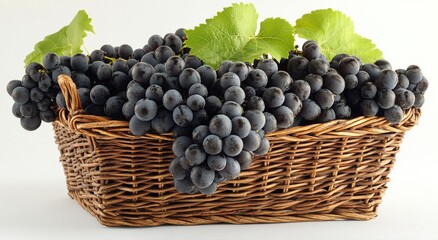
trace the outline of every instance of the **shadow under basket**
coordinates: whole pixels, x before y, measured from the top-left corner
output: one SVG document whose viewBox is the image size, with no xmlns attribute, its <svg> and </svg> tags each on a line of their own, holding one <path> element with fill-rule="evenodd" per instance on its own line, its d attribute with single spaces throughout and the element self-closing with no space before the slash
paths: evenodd
<svg viewBox="0 0 438 240">
<path fill-rule="evenodd" d="M 171 149 L 173 140 L 171 134 L 149 134 L 139 137 L 130 135 L 127 121 L 117 121 L 102 117 L 87 115 L 82 112 L 74 83 L 69 77 L 62 75 L 58 80 L 69 110 L 59 109 L 57 120 L 53 124 L 56 139 L 61 155 L 60 160 L 63 166 L 67 181 L 68 194 L 105 226 L 153 226 L 165 224 L 188 225 L 222 223 L 242 224 L 247 223 L 269 223 L 347 219 L 354 220 L 367 220 L 375 217 L 389 180 L 388 175 L 393 166 L 405 132 L 414 126 L 419 119 L 420 111 L 416 109 L 407 110 L 403 119 L 398 125 L 391 125 L 382 117 L 359 117 L 349 120 L 337 120 L 326 123 L 295 127 L 267 134 L 271 144 L 268 154 L 255 157 L 250 168 L 241 172 L 239 178 L 219 184 L 218 189 L 213 195 L 191 194 L 181 194 L 176 191 L 168 167 L 174 156 Z"/>
</svg>

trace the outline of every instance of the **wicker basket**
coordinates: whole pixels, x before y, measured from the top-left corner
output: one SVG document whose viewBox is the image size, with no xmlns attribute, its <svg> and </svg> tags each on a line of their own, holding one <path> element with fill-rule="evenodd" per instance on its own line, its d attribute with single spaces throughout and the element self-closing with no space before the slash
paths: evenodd
<svg viewBox="0 0 438 240">
<path fill-rule="evenodd" d="M 109 226 L 152 226 L 166 224 L 186 225 L 220 223 L 264 223 L 348 219 L 355 220 L 367 220 L 376 216 L 376 212 L 389 181 L 388 175 L 393 166 L 405 132 L 415 125 L 420 115 L 420 110 L 409 109 L 401 123 L 393 127 L 383 117 L 359 117 L 349 120 L 338 120 L 322 124 L 295 127 L 268 134 L 271 145 L 269 153 L 264 156 L 256 157 L 248 170 L 243 171 L 238 179 L 222 183 L 213 195 L 207 196 L 200 194 L 183 194 L 176 192 L 168 167 L 174 157 L 171 148 L 173 137 L 169 134 L 159 135 L 153 134 L 137 137 L 129 133 L 128 123 L 82 113 L 75 86 L 71 79 L 64 75 L 58 80 L 70 111 L 60 110 L 58 118 L 53 124 L 57 143 L 61 154 L 60 160 L 64 168 L 69 195 L 103 224 Z"/>
</svg>

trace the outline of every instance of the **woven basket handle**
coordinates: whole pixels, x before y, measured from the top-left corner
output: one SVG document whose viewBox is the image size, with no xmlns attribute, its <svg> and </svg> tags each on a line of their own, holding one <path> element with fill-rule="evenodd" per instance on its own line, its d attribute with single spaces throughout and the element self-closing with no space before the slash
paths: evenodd
<svg viewBox="0 0 438 240">
<path fill-rule="evenodd" d="M 67 110 L 69 111 L 71 115 L 75 115 L 78 111 L 82 110 L 82 105 L 81 107 L 79 96 L 77 91 L 76 86 L 72 79 L 67 75 L 64 74 L 60 74 L 58 78 L 58 83 L 65 99 L 66 103 Z"/>
</svg>

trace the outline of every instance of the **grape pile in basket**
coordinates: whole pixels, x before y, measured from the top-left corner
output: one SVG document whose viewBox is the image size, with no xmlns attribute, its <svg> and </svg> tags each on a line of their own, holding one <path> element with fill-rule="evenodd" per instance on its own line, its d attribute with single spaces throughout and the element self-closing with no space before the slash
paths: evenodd
<svg viewBox="0 0 438 240">
<path fill-rule="evenodd" d="M 87 55 L 80 53 L 70 56 L 59 56 L 54 53 L 45 53 L 41 64 L 34 62 L 27 65 L 22 80 L 11 80 L 6 89 L 14 101 L 12 112 L 20 121 L 25 130 L 36 130 L 42 121 L 51 122 L 56 120 L 58 108 L 66 108 L 66 102 L 57 82 L 58 76 L 65 74 L 72 78 L 76 86 L 84 114 L 103 116 L 116 120 L 129 121 L 129 130 L 133 135 L 140 136 L 149 133 L 161 134 L 172 132 L 175 139 L 172 148 L 176 158 L 171 161 L 169 169 L 174 178 L 175 187 L 179 192 L 211 194 L 216 191 L 218 183 L 238 177 L 240 172 L 250 166 L 254 155 L 264 155 L 269 151 L 270 143 L 264 134 L 296 126 L 327 122 L 338 119 L 348 119 L 359 116 L 383 116 L 390 124 L 396 124 L 402 120 L 405 109 L 420 108 L 424 102 L 424 95 L 429 83 L 418 66 L 412 65 L 404 69 L 392 70 L 391 64 L 384 59 L 371 63 L 363 63 L 358 57 L 340 53 L 328 60 L 315 40 L 306 41 L 301 48 L 290 49 L 288 58 L 274 59 L 267 56 L 248 62 L 224 60 L 217 69 L 205 64 L 202 59 L 190 53 L 191 49 L 185 46 L 187 38 L 184 29 L 179 29 L 174 33 L 151 36 L 143 48 L 134 49 L 126 44 L 116 47 L 105 45 Z"/>
</svg>

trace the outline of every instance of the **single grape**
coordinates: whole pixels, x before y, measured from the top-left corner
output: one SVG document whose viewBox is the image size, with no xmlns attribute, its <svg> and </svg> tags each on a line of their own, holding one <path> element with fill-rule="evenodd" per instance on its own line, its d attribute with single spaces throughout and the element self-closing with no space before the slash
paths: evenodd
<svg viewBox="0 0 438 240">
<path fill-rule="evenodd" d="M 31 89 L 29 94 L 30 98 L 30 100 L 36 103 L 40 101 L 44 98 L 44 93 L 37 87 Z"/>
<path fill-rule="evenodd" d="M 378 65 L 372 64 L 364 64 L 363 66 L 362 64 L 361 70 L 362 70 L 368 73 L 369 77 L 369 80 L 373 82 L 376 80 L 379 75 L 381 70 Z"/>
<path fill-rule="evenodd" d="M 423 78 L 423 75 L 421 69 L 417 67 L 409 69 L 405 72 L 405 75 L 409 80 L 410 83 L 416 84 L 420 82 Z"/>
<path fill-rule="evenodd" d="M 291 86 L 291 92 L 298 96 L 301 101 L 302 101 L 310 96 L 311 90 L 310 84 L 303 80 L 297 80 L 293 82 Z"/>
<path fill-rule="evenodd" d="M 106 44 L 104 45 L 99 49 L 102 50 L 104 52 L 105 56 L 112 58 L 115 58 L 116 54 L 114 47 L 110 45 Z"/>
<path fill-rule="evenodd" d="M 392 68 L 391 64 L 386 60 L 382 59 L 378 60 L 373 64 L 377 65 L 381 70 L 389 69 L 390 71 Z"/>
<path fill-rule="evenodd" d="M 428 80 L 424 77 L 423 78 L 417 85 L 414 91 L 418 93 L 420 93 L 424 94 L 428 88 L 429 84 Z"/>
<path fill-rule="evenodd" d="M 235 157 L 235 158 L 238 162 L 240 165 L 241 170 L 244 170 L 249 168 L 251 164 L 253 159 L 252 154 L 248 151 L 243 150 L 240 154 Z"/>
<path fill-rule="evenodd" d="M 151 85 L 146 89 L 145 96 L 146 98 L 151 100 L 158 104 L 161 104 L 164 93 L 162 89 L 159 85 Z"/>
<path fill-rule="evenodd" d="M 146 89 L 145 90 L 137 81 L 133 80 L 128 84 L 126 93 L 127 97 L 128 100 L 134 103 L 135 103 L 144 98 Z"/>
<path fill-rule="evenodd" d="M 203 64 L 201 60 L 197 57 L 193 55 L 189 55 L 184 59 L 186 68 L 192 68 L 196 69 L 202 66 Z"/>
<path fill-rule="evenodd" d="M 226 61 L 223 61 L 219 67 L 218 71 L 217 72 L 217 77 L 222 77 L 225 73 L 229 72 L 230 67 L 232 66 L 233 62 L 229 60 L 224 60 Z"/>
<path fill-rule="evenodd" d="M 279 107 L 284 103 L 285 97 L 283 92 L 280 88 L 276 87 L 270 87 L 266 89 L 263 95 L 263 99 L 265 103 L 268 108 L 275 108 Z"/>
<path fill-rule="evenodd" d="M 122 97 L 118 96 L 112 96 L 106 101 L 104 109 L 105 113 L 109 118 L 114 119 L 123 119 L 124 116 L 123 115 L 122 109 L 125 102 L 126 102 Z"/>
<path fill-rule="evenodd" d="M 97 85 L 93 87 L 90 92 L 90 98 L 93 103 L 99 105 L 104 105 L 109 97 L 110 97 L 110 93 L 107 87 L 103 85 Z"/>
<path fill-rule="evenodd" d="M 248 136 L 242 139 L 243 143 L 243 149 L 247 151 L 254 151 L 258 149 L 260 145 L 261 139 L 260 135 L 255 131 L 251 131 L 248 135 Z"/>
<path fill-rule="evenodd" d="M 173 119 L 175 123 L 179 126 L 184 127 L 190 125 L 192 120 L 193 120 L 193 113 L 191 109 L 185 105 L 178 105 L 173 111 Z"/>
<path fill-rule="evenodd" d="M 144 100 L 139 100 L 135 105 L 134 112 L 137 117 L 138 118 L 143 121 L 149 121 L 153 119 L 157 115 L 158 109 L 157 105 L 154 101 L 147 99 L 142 99 Z"/>
<path fill-rule="evenodd" d="M 250 86 L 246 86 L 244 90 L 245 94 L 245 97 L 247 101 L 249 101 L 251 97 L 257 96 L 256 95 L 256 89 Z"/>
<path fill-rule="evenodd" d="M 315 74 L 320 76 L 324 76 L 327 72 L 330 66 L 329 67 L 329 63 L 328 63 L 322 59 L 318 58 L 320 59 L 315 59 L 310 61 L 307 65 L 307 72 L 311 74 Z"/>
<path fill-rule="evenodd" d="M 157 85 L 164 89 L 165 86 L 167 81 L 167 77 L 165 73 L 156 72 L 151 76 L 150 81 L 150 85 Z"/>
<path fill-rule="evenodd" d="M 28 75 L 24 75 L 22 79 L 21 84 L 24 88 L 25 87 L 30 90 L 31 89 L 38 86 L 38 82 L 34 80 Z M 41 79 L 37 80 L 40 81 L 40 80 Z"/>
<path fill-rule="evenodd" d="M 107 64 L 102 64 L 104 65 L 100 65 L 97 71 L 97 77 L 99 82 L 105 83 L 109 82 L 112 78 L 112 69 L 111 65 Z"/>
<path fill-rule="evenodd" d="M 222 108 L 222 104 L 221 100 L 217 97 L 213 95 L 214 96 L 208 96 L 206 99 L 206 103 L 205 108 L 210 115 L 214 115 Z"/>
<path fill-rule="evenodd" d="M 219 112 L 219 113 L 223 114 L 227 116 L 231 119 L 238 116 L 241 116 L 243 112 L 241 105 L 233 101 L 226 101 L 222 106 Z"/>
<path fill-rule="evenodd" d="M 269 140 L 265 137 L 261 139 L 261 142 L 259 148 L 253 152 L 254 154 L 255 155 L 260 156 L 264 155 L 268 153 L 270 148 L 270 144 Z"/>
<path fill-rule="evenodd" d="M 168 90 L 163 96 L 163 103 L 164 107 L 170 111 L 173 111 L 175 108 L 183 103 L 183 98 L 181 94 L 177 90 L 171 89 L 172 90 Z"/>
<path fill-rule="evenodd" d="M 260 130 L 264 127 L 266 120 L 265 116 L 262 111 L 258 110 L 248 110 L 243 113 L 243 116 L 248 119 L 251 124 L 251 129 L 254 130 Z"/>
<path fill-rule="evenodd" d="M 310 61 L 311 60 L 318 59 L 321 54 L 321 50 L 318 45 L 314 42 L 310 42 L 304 45 L 303 46 L 303 56 Z"/>
<path fill-rule="evenodd" d="M 265 124 L 263 128 L 264 131 L 269 132 L 273 132 L 277 130 L 278 129 L 277 122 L 277 121 L 274 115 L 268 112 L 264 112 L 264 113 L 266 120 Z"/>
<path fill-rule="evenodd" d="M 395 102 L 395 97 L 396 99 L 395 93 L 391 90 L 385 89 L 381 91 L 379 91 L 377 92 L 376 99 L 377 104 L 383 109 L 388 109 L 394 106 Z"/>
<path fill-rule="evenodd" d="M 244 138 L 248 136 L 251 130 L 251 124 L 247 118 L 241 116 L 237 116 L 232 119 L 232 131 L 231 133 L 238 136 L 242 138 Z"/>
<path fill-rule="evenodd" d="M 268 82 L 268 77 L 266 73 L 263 70 L 259 69 L 254 69 L 249 72 L 248 77 L 245 81 L 249 86 L 256 88 L 262 88 L 267 86 Z"/>
<path fill-rule="evenodd" d="M 307 66 L 309 62 L 310 61 L 305 58 L 306 57 L 296 56 L 292 58 L 290 58 L 288 63 L 287 66 L 287 71 L 294 80 L 300 79 L 304 79 L 304 78 L 307 74 Z"/>
<path fill-rule="evenodd" d="M 194 166 L 191 171 L 190 174 L 190 178 L 195 186 L 198 188 L 205 188 L 209 186 L 213 183 L 215 177 L 215 173 L 214 170 L 209 169 L 205 166 Z"/>
<path fill-rule="evenodd" d="M 310 99 L 307 99 L 302 102 L 303 105 L 301 111 L 301 116 L 303 119 L 311 121 L 314 120 L 320 116 L 321 110 L 320 106 L 314 101 Z"/>
<path fill-rule="evenodd" d="M 204 149 L 206 153 L 210 155 L 214 155 L 219 154 L 222 150 L 223 144 L 221 139 L 216 135 L 211 134 L 207 136 L 206 136 L 203 141 L 202 144 Z"/>
<path fill-rule="evenodd" d="M 89 66 L 89 57 L 83 54 L 79 53 L 77 54 L 76 54 L 71 57 L 71 61 L 70 64 L 73 71 L 81 72 L 84 73 L 88 70 Z"/>
<path fill-rule="evenodd" d="M 128 74 L 130 69 L 128 65 L 127 61 L 120 59 L 116 59 L 118 60 L 113 61 L 112 68 L 113 73 L 119 71 L 117 72 L 122 72 L 126 74 Z"/>
<path fill-rule="evenodd" d="M 134 53 L 134 49 L 132 49 L 132 47 L 127 44 L 123 44 L 121 45 L 120 46 L 118 52 L 119 56 L 124 59 L 128 59 L 131 58 L 133 51 Z"/>
<path fill-rule="evenodd" d="M 147 52 L 143 50 L 145 49 L 139 48 L 137 49 L 135 49 L 132 54 L 132 58 L 129 59 L 135 59 L 137 62 L 141 60 L 142 58 L 146 53 Z"/>
<path fill-rule="evenodd" d="M 157 115 L 151 122 L 152 129 L 153 129 L 159 134 L 165 133 L 168 132 L 174 128 L 175 123 L 173 119 L 172 112 L 169 111 L 164 108 L 159 108 L 158 111 Z"/>
<path fill-rule="evenodd" d="M 134 112 L 135 107 L 135 103 L 130 101 L 126 101 L 122 108 L 122 110 L 123 116 L 128 120 L 130 120 L 135 114 L 135 110 Z"/>
<path fill-rule="evenodd" d="M 12 80 L 7 84 L 6 88 L 9 95 L 12 96 L 12 91 L 17 87 L 21 86 L 21 81 L 19 80 Z"/>
<path fill-rule="evenodd" d="M 49 70 L 49 71 L 54 69 L 60 65 L 60 59 L 56 53 L 50 52 L 48 53 L 46 53 L 43 57 L 43 65 L 45 69 Z"/>
<path fill-rule="evenodd" d="M 243 81 L 248 77 L 249 71 L 248 66 L 243 62 L 235 62 L 233 63 L 232 63 L 229 69 L 229 72 L 233 72 L 234 73 L 238 76 L 241 81 Z"/>
<path fill-rule="evenodd" d="M 172 76 L 177 77 L 180 75 L 183 70 L 185 66 L 185 63 L 183 59 L 177 56 L 172 56 L 166 61 L 165 66 L 166 72 L 168 76 Z"/>
<path fill-rule="evenodd" d="M 271 77 L 274 73 L 278 71 L 278 66 L 276 62 L 274 60 L 270 59 L 264 59 L 259 62 L 258 63 L 256 69 L 259 69 L 265 72 L 268 78 L 272 78 Z"/>
<path fill-rule="evenodd" d="M 384 89 L 388 89 L 391 90 L 395 88 L 398 82 L 398 77 L 397 73 L 389 69 L 383 69 L 375 80 L 375 83 L 376 87 L 380 90 Z"/>
<path fill-rule="evenodd" d="M 225 157 L 222 155 L 209 155 L 207 159 L 207 163 L 210 169 L 217 171 L 220 171 L 224 169 L 226 165 L 227 162 Z M 216 136 L 214 135 L 213 135 L 211 136 Z"/>
<path fill-rule="evenodd" d="M 37 108 L 41 111 L 46 111 L 50 109 L 52 105 L 52 101 L 48 97 L 44 97 L 42 100 L 37 103 Z M 15 103 L 13 104 L 17 104 L 19 103 Z M 19 105 L 21 105 L 20 103 Z"/>
<path fill-rule="evenodd" d="M 38 114 L 34 116 L 28 117 L 22 117 L 20 120 L 21 125 L 25 130 L 32 131 L 36 130 L 41 124 L 41 120 Z"/>
<path fill-rule="evenodd" d="M 12 98 L 13 98 L 14 102 L 21 104 L 23 104 L 29 101 L 30 97 L 30 93 L 28 89 L 24 87 L 19 86 L 14 89 L 13 90 L 11 94 Z"/>
<path fill-rule="evenodd" d="M 403 110 L 400 106 L 396 105 L 393 106 L 393 107 L 384 110 L 384 116 L 388 122 L 389 122 L 392 124 L 396 124 L 400 122 L 403 118 L 404 114 Z"/>
<path fill-rule="evenodd" d="M 197 144 L 191 144 L 185 151 L 185 157 L 188 162 L 190 166 L 201 165 L 199 164 L 203 163 L 207 156 L 205 152 L 201 146 Z"/>
<path fill-rule="evenodd" d="M 14 103 L 12 107 L 12 112 L 15 117 L 19 118 L 23 117 L 20 111 L 21 104 L 15 103 Z"/>
<path fill-rule="evenodd" d="M 337 119 L 346 119 L 350 118 L 351 114 L 351 107 L 347 105 L 343 102 L 335 102 L 332 108 L 334 110 Z"/>
<path fill-rule="evenodd" d="M 132 78 L 142 85 L 143 87 L 147 87 L 150 85 L 150 81 L 149 83 L 151 77 L 155 72 L 154 67 L 151 65 L 147 63 L 141 62 L 139 62 L 132 67 Z"/>
<path fill-rule="evenodd" d="M 372 81 L 370 79 L 370 75 L 365 71 L 361 70 L 356 74 L 357 82 L 358 80 L 357 87 L 361 88 L 360 87 L 366 82 Z"/>
<path fill-rule="evenodd" d="M 45 122 L 50 123 L 48 122 L 53 122 L 56 118 L 57 117 L 55 112 L 52 110 L 50 109 L 46 111 L 40 111 L 39 114 L 40 119 Z"/>
<path fill-rule="evenodd" d="M 21 105 L 19 109 L 21 114 L 21 116 L 26 117 L 32 117 L 38 114 L 38 110 L 39 111 L 36 105 L 37 104 L 31 101 L 28 101 L 28 102 Z"/>
<path fill-rule="evenodd" d="M 265 103 L 261 97 L 257 96 L 252 96 L 247 102 L 246 109 L 251 110 L 257 110 L 264 111 L 265 109 Z"/>
<path fill-rule="evenodd" d="M 230 119 L 230 118 L 225 115 L 221 114 L 218 114 L 213 117 L 210 121 L 209 125 L 209 129 L 211 133 L 223 138 L 231 134 L 232 128 L 232 123 Z"/>
<path fill-rule="evenodd" d="M 289 128 L 294 122 L 294 115 L 293 111 L 289 108 L 285 106 L 281 106 L 281 107 L 275 109 L 271 112 L 275 117 L 277 123 L 277 127 L 282 129 Z"/>
<path fill-rule="evenodd" d="M 65 66 L 66 66 L 66 67 L 71 69 L 71 56 L 60 56 L 60 65 Z"/>
<path fill-rule="evenodd" d="M 336 115 L 334 110 L 332 109 L 323 109 L 322 108 L 321 113 L 317 119 L 317 121 L 323 123 L 331 121 L 336 119 Z"/>
<path fill-rule="evenodd" d="M 211 67 L 207 65 L 203 65 L 196 69 L 199 74 L 201 78 L 201 83 L 208 88 L 212 86 L 215 81 L 216 81 L 217 77 L 216 71 Z"/>
<path fill-rule="evenodd" d="M 245 99 L 245 93 L 243 89 L 241 87 L 237 86 L 231 86 L 225 91 L 224 96 L 224 100 L 227 101 L 233 101 L 239 104 L 243 104 L 243 103 Z"/>
<path fill-rule="evenodd" d="M 344 76 L 345 85 L 345 89 L 352 89 L 356 88 L 359 83 L 359 81 L 356 75 L 350 74 Z"/>
<path fill-rule="evenodd" d="M 323 84 L 323 79 L 321 76 L 314 74 L 308 74 L 304 79 L 309 85 L 311 89 L 311 93 L 314 93 L 318 91 L 322 88 Z"/>
<path fill-rule="evenodd" d="M 159 63 L 155 56 L 155 52 L 149 52 L 144 55 L 143 56 L 140 60 L 140 62 L 147 63 L 151 65 L 153 67 L 154 67 L 160 63 L 160 61 Z"/>
<path fill-rule="evenodd" d="M 361 90 L 361 96 L 366 99 L 374 99 L 377 93 L 377 89 L 376 85 L 375 85 L 371 82 L 366 82 L 362 85 Z"/>
<path fill-rule="evenodd" d="M 407 109 L 411 108 L 414 104 L 415 100 L 415 96 L 411 91 L 404 89 L 400 89 L 402 88 L 395 90 L 395 104 L 399 106 L 403 109 Z"/>
<path fill-rule="evenodd" d="M 217 188 L 217 183 L 215 182 L 211 182 L 213 183 L 209 186 L 205 188 L 198 188 L 199 191 L 204 194 L 209 195 L 214 194 L 212 193 L 216 192 Z"/>
<path fill-rule="evenodd" d="M 424 103 L 425 99 L 423 94 L 418 92 L 416 92 L 415 94 L 414 92 L 415 99 L 413 107 L 417 108 L 417 109 L 421 108 Z"/>
<path fill-rule="evenodd" d="M 58 83 L 58 77 L 62 74 L 64 74 L 68 76 L 71 76 L 71 72 L 69 68 L 65 66 L 59 66 L 53 70 L 52 71 L 51 77 L 53 82 L 56 83 Z"/>
<path fill-rule="evenodd" d="M 351 74 L 355 75 L 359 72 L 360 68 L 360 63 L 356 58 L 352 57 L 344 57 L 339 63 L 339 71 L 342 76 L 345 76 Z"/>
<path fill-rule="evenodd" d="M 201 79 L 199 74 L 195 69 L 189 68 L 187 68 L 183 70 L 179 76 L 179 82 L 180 84 L 183 88 L 188 90 L 192 85 L 197 83 L 201 83 Z"/>
<path fill-rule="evenodd" d="M 175 53 L 179 53 L 182 47 L 182 42 L 180 38 L 177 35 L 173 34 L 168 34 L 164 39 L 164 45 L 169 46 Z"/>
<path fill-rule="evenodd" d="M 368 99 L 363 99 L 359 104 L 359 109 L 363 116 L 376 116 L 379 110 L 379 107 L 375 100 Z"/>
<path fill-rule="evenodd" d="M 189 177 L 186 178 L 182 180 L 176 180 L 175 178 L 174 183 L 175 188 L 178 192 L 183 193 L 192 194 L 196 192 L 196 188 L 193 184 Z"/>
<path fill-rule="evenodd" d="M 232 157 L 237 156 L 242 151 L 243 147 L 243 143 L 242 138 L 236 135 L 230 135 L 223 139 L 223 150 L 226 155 Z"/>
<path fill-rule="evenodd" d="M 192 140 L 190 137 L 184 136 L 180 136 L 175 139 L 172 145 L 172 150 L 175 155 L 175 156 L 180 157 L 184 156 L 185 152 L 186 149 L 192 144 Z"/>
<path fill-rule="evenodd" d="M 326 89 L 321 89 L 321 90 L 315 93 L 313 97 L 313 100 L 319 105 L 321 109 L 328 109 L 333 105 L 334 101 L 334 95 L 330 90 Z"/>
<path fill-rule="evenodd" d="M 188 176 L 189 176 L 190 172 L 189 170 L 183 168 L 180 163 L 180 159 L 179 157 L 175 157 L 177 158 L 173 159 L 169 166 L 169 173 L 171 173 L 174 179 L 178 180 L 182 180 Z"/>
<path fill-rule="evenodd" d="M 221 78 L 220 79 L 220 84 L 221 88 L 225 90 L 233 86 L 240 86 L 240 80 L 239 76 L 234 73 L 230 72 L 226 72 L 228 73 L 223 74 Z"/>
<path fill-rule="evenodd" d="M 323 81 L 323 87 L 329 90 L 333 93 L 336 94 L 340 94 L 344 91 L 345 87 L 345 81 L 341 75 L 335 73 L 331 73 L 324 76 Z"/>
<path fill-rule="evenodd" d="M 239 175 L 241 170 L 240 168 L 240 164 L 235 159 L 230 157 L 226 157 L 226 164 L 225 168 L 220 171 L 219 172 L 220 175 L 226 179 L 230 180 L 233 179 L 237 178 Z"/>
<path fill-rule="evenodd" d="M 292 93 L 286 93 L 285 96 L 284 106 L 286 106 L 291 109 L 294 115 L 295 116 L 296 116 L 300 113 L 302 106 L 302 102 L 298 96 L 296 94 Z"/>
<path fill-rule="evenodd" d="M 196 94 L 202 96 L 203 98 L 207 98 L 208 94 L 208 90 L 206 86 L 205 86 L 201 83 L 195 83 L 190 87 L 188 92 L 189 96 L 195 95 Z"/>
<path fill-rule="evenodd" d="M 268 82 L 268 86 L 271 87 L 276 87 L 280 88 L 283 92 L 288 91 L 293 80 L 287 72 L 283 71 L 279 70 L 281 71 L 278 71 L 273 74 Z"/>
</svg>

